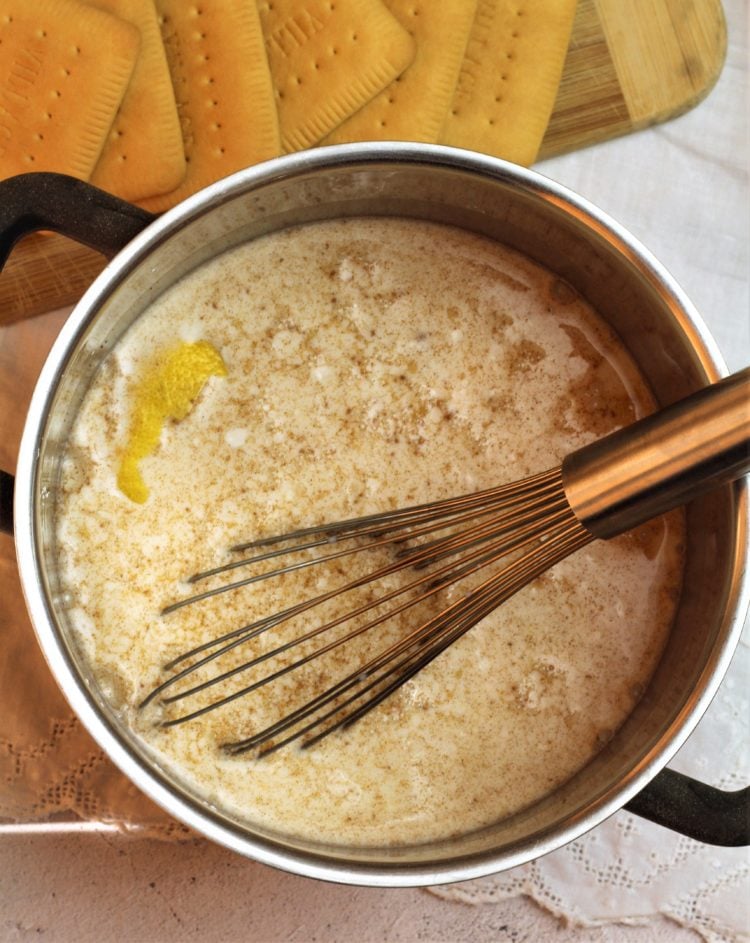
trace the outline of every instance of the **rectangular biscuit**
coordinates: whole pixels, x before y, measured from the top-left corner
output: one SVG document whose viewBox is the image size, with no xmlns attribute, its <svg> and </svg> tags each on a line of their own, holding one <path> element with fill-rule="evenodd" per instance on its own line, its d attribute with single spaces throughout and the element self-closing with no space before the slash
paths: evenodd
<svg viewBox="0 0 750 943">
<path fill-rule="evenodd" d="M 175 189 L 185 176 L 186 168 L 179 118 L 153 0 L 85 0 L 88 4 L 117 16 L 138 28 L 141 38 L 140 53 L 126 93 L 105 146 L 91 178 L 94 184 L 131 202 Z"/>
<path fill-rule="evenodd" d="M 258 12 L 254 2 L 246 0 L 155 0 L 180 119 L 187 171 L 183 182 L 171 193 L 139 201 L 148 210 L 161 212 L 208 184 L 246 167 L 279 154 L 280 150 L 277 114 Z"/>
<path fill-rule="evenodd" d="M 140 40 L 138 30 L 132 25 L 76 0 L 0 0 L 0 178 L 28 171 L 57 171 L 88 180 L 94 169 L 124 95 L 136 61 Z"/>
<path fill-rule="evenodd" d="M 439 139 L 439 143 L 480 151 L 524 165 L 533 164 L 545 132 L 556 96 L 569 41 L 575 9 L 575 0 L 479 0 L 476 14 L 452 103 Z"/>
<path fill-rule="evenodd" d="M 413 40 L 380 0 L 261 0 L 259 7 L 277 100 L 282 146 L 285 151 L 299 150 L 317 143 L 389 85 L 411 62 L 416 51 Z"/>
<path fill-rule="evenodd" d="M 441 0 L 440 4 L 431 0 L 383 0 L 389 10 L 414 39 L 416 48 L 414 60 L 387 88 L 331 133 L 322 143 L 331 144 L 370 140 L 402 140 L 436 143 L 451 102 L 476 9 L 476 0 Z"/>
</svg>

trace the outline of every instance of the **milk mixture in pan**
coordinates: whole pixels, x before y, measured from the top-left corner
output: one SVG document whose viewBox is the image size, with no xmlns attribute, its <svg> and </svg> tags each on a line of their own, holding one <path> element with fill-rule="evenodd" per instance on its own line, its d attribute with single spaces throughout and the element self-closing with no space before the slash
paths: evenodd
<svg viewBox="0 0 750 943">
<path fill-rule="evenodd" d="M 631 361 L 611 333 L 571 289 L 535 264 L 481 237 L 427 222 L 376 218 L 316 223 L 263 237 L 204 265 L 167 292 L 136 322 L 103 365 L 84 401 L 63 465 L 57 534 L 70 621 L 104 693 L 158 759 L 193 792 L 244 821 L 308 838 L 357 846 L 428 841 L 486 825 L 538 800 L 586 764 L 631 712 L 660 656 L 679 596 L 683 544 L 682 517 L 676 513 L 613 541 L 594 543 L 549 572 L 480 624 L 361 721 L 304 752 L 292 745 L 264 758 L 228 755 L 221 747 L 275 721 L 303 693 L 313 694 L 337 680 L 345 655 L 299 679 L 295 674 L 179 727 L 161 728 L 159 721 L 207 702 L 205 691 L 186 704 L 137 706 L 160 678 L 163 664 L 183 651 L 349 578 L 353 564 L 241 588 L 162 616 L 163 606 L 190 593 L 185 577 L 233 558 L 227 549 L 239 542 L 295 528 L 483 489 L 559 465 L 565 454 L 653 409 L 653 402 Z M 148 498 L 137 504 L 117 488 L 117 471 L 129 433 L 133 399 L 143 376 L 181 343 L 201 340 L 220 351 L 227 375 L 209 377 L 187 418 L 166 423 L 156 449 L 139 463 Z M 270 643 L 256 639 L 229 657 L 241 662 Z M 249 683 L 241 674 L 221 683 L 213 698 Z"/>
</svg>

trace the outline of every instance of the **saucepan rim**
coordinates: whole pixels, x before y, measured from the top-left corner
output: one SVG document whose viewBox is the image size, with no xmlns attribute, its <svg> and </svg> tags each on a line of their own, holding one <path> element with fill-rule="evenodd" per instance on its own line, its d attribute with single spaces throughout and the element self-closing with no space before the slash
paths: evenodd
<svg viewBox="0 0 750 943">
<path fill-rule="evenodd" d="M 196 831 L 233 850 L 267 864 L 302 875 L 349 884 L 403 887 L 453 882 L 486 875 L 521 864 L 564 845 L 605 820 L 638 793 L 672 758 L 702 717 L 723 678 L 740 635 L 750 592 L 746 563 L 749 525 L 746 483 L 734 484 L 736 519 L 734 595 L 727 603 L 729 624 L 721 642 L 711 652 L 702 679 L 702 687 L 667 742 L 654 749 L 644 761 L 604 796 L 593 797 L 585 813 L 546 834 L 529 836 L 511 851 L 501 849 L 443 861 L 378 864 L 304 852 L 253 835 L 176 791 L 157 769 L 144 763 L 113 723 L 102 713 L 75 664 L 57 626 L 52 602 L 46 595 L 39 576 L 42 556 L 36 511 L 40 490 L 38 459 L 55 391 L 75 346 L 103 302 L 158 245 L 197 217 L 213 212 L 242 193 L 277 180 L 348 165 L 375 166 L 409 164 L 447 168 L 506 181 L 577 216 L 641 268 L 689 324 L 696 355 L 709 383 L 726 374 L 726 368 L 716 345 L 697 311 L 662 264 L 633 236 L 601 210 L 573 192 L 538 173 L 483 155 L 440 146 L 390 143 L 339 145 L 283 156 L 232 175 L 189 198 L 154 221 L 126 245 L 89 287 L 61 330 L 42 371 L 30 405 L 18 459 L 14 513 L 17 556 L 26 601 L 41 647 L 60 687 L 83 724 L 120 769 L 154 801 Z"/>
</svg>

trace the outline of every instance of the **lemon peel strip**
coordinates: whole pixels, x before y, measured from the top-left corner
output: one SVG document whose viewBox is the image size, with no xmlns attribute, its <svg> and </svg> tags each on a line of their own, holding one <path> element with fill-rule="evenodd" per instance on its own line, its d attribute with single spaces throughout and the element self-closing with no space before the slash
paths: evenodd
<svg viewBox="0 0 750 943">
<path fill-rule="evenodd" d="M 159 444 L 164 424 L 169 418 L 180 422 L 187 416 L 210 376 L 227 376 L 227 369 L 219 351 L 206 340 L 193 343 L 182 343 L 159 359 L 158 363 L 141 378 L 136 387 L 127 442 L 121 456 L 117 477 L 117 486 L 122 493 L 135 503 L 144 504 L 148 498 L 149 490 L 142 477 L 139 466 L 141 460 L 154 452 Z"/>
</svg>

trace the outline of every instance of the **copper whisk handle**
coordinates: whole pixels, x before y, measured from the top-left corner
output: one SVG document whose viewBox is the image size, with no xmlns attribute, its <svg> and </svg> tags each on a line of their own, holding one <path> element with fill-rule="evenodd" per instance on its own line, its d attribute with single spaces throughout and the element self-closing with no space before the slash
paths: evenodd
<svg viewBox="0 0 750 943">
<path fill-rule="evenodd" d="M 750 471 L 750 367 L 681 400 L 677 403 L 568 455 L 562 464 L 563 484 L 567 498 L 578 520 L 596 537 L 606 539 L 617 535 Z"/>
</svg>

